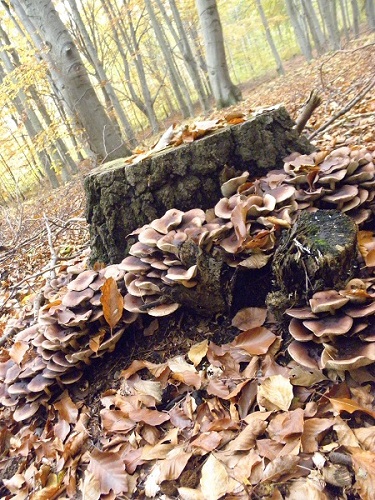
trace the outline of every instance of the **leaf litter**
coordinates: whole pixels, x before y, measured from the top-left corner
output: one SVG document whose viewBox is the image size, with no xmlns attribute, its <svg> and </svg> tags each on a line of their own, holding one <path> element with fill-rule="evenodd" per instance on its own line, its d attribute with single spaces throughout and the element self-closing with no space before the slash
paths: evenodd
<svg viewBox="0 0 375 500">
<path fill-rule="evenodd" d="M 38 402 L 29 397 L 27 409 L 31 415 L 19 422 L 12 420 L 12 407 L 2 407 L 0 431 L 2 483 L 1 494 L 3 498 L 107 498 L 179 498 L 183 499 L 256 498 L 375 498 L 374 361 L 345 371 L 307 367 L 287 358 L 280 330 L 264 308 L 243 309 L 233 318 L 197 321 L 188 311 L 178 310 L 173 316 L 141 321 L 126 313 L 126 336 L 113 340 L 124 321 L 121 309 L 118 269 L 85 271 L 83 248 L 87 240 L 87 229 L 82 226 L 75 232 L 65 231 L 65 241 L 77 255 L 57 268 L 56 279 L 61 280 L 42 311 L 48 337 L 41 339 L 45 352 L 58 342 L 73 348 L 64 355 L 79 366 L 96 357 L 79 382 L 67 384 L 61 379 L 61 392 L 49 402 L 50 384 L 41 379 L 44 413 L 40 419 Z M 34 339 L 32 306 L 36 294 L 48 280 L 43 274 L 11 289 L 24 278 L 16 267 L 24 268 L 25 276 L 47 265 L 49 253 L 32 255 L 25 253 L 26 242 L 3 261 L 9 283 L 2 283 L 2 295 L 7 304 L 3 310 L 2 325 L 27 334 L 12 343 L 10 337 L 0 353 L 2 372 L 18 381 L 18 364 L 30 363 L 29 339 Z M 291 113 L 297 109 L 299 98 L 305 97 L 307 85 L 302 73 L 319 78 L 326 96 L 326 110 L 319 109 L 310 126 L 317 130 L 342 105 L 342 96 L 358 91 L 353 82 L 359 70 L 358 61 L 368 49 L 361 51 L 353 47 L 334 56 L 326 56 L 289 76 L 288 91 L 282 78 L 251 93 L 251 101 L 254 105 L 272 95 L 271 105 L 282 97 Z M 337 124 L 318 138 L 317 145 L 328 149 L 343 145 L 351 147 L 362 144 L 374 152 L 373 122 L 374 98 L 367 97 Z M 78 310 L 88 300 L 93 302 L 94 326 L 102 314 L 107 325 L 90 337 L 77 359 L 78 339 L 69 336 L 75 327 L 85 331 L 88 311 Z M 373 269 L 374 232 L 360 231 L 358 244 L 366 266 Z M 196 137 L 213 129 L 221 118 L 220 113 L 201 124 L 191 125 Z M 232 119 L 241 120 L 248 112 L 248 101 L 233 109 Z M 351 316 L 360 336 L 360 321 L 353 312 L 355 305 L 343 306 L 346 314 Z M 60 332 L 47 327 L 54 314 L 64 326 Z M 237 243 L 243 239 L 243 218 L 238 208 Z M 157 147 L 169 147 L 174 127 Z M 353 301 L 364 293 L 353 287 L 347 292 Z M 340 77 L 345 58 L 352 61 L 347 67 L 345 83 Z M 59 354 L 50 368 L 64 367 L 64 361 Z M 26 390 L 20 378 L 14 391 L 17 395 Z M 361 342 L 373 342 L 371 332 L 361 336 Z M 57 205 L 50 200 L 37 201 L 47 208 Z M 91 286 L 92 293 L 81 300 L 79 294 Z M 58 214 L 62 221 L 71 216 L 66 206 L 64 214 Z M 100 358 L 102 345 L 112 355 Z M 195 140 L 185 127 L 185 141 Z M 155 321 L 147 337 L 141 332 Z M 68 266 L 78 270 L 67 279 Z M 373 328 L 373 312 L 366 313 L 369 320 Z M 72 215 L 81 217 L 81 207 Z M 303 317 L 307 311 L 293 313 Z M 366 305 L 372 300 L 364 295 Z"/>
</svg>

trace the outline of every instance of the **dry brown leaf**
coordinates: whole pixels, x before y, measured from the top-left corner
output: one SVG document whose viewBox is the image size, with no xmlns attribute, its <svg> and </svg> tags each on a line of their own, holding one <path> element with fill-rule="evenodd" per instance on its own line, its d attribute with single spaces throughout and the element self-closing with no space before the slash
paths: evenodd
<svg viewBox="0 0 375 500">
<path fill-rule="evenodd" d="M 312 453 L 318 450 L 319 446 L 319 443 L 322 438 L 322 434 L 331 427 L 335 424 L 333 419 L 323 418 L 312 418 L 306 420 L 304 424 L 304 428 L 303 433 L 301 437 L 302 451 L 305 453 Z"/>
<path fill-rule="evenodd" d="M 188 352 L 188 356 L 189 360 L 193 363 L 195 367 L 199 365 L 203 358 L 206 356 L 208 348 L 208 341 L 207 339 L 205 340 L 192 346 Z"/>
<path fill-rule="evenodd" d="M 353 432 L 358 440 L 358 441 L 365 450 L 370 451 L 375 454 L 375 426 L 373 426 L 366 428 L 367 427 L 356 428 L 358 429 L 353 429 Z"/>
<path fill-rule="evenodd" d="M 227 451 L 247 451 L 253 449 L 255 445 L 256 440 L 259 436 L 263 434 L 267 427 L 268 423 L 259 417 L 258 419 L 253 419 L 250 425 L 247 425 L 239 434 L 235 439 L 229 442 L 225 449 Z"/>
<path fill-rule="evenodd" d="M 267 353 L 269 348 L 273 343 L 277 337 L 271 331 L 264 327 L 257 327 L 243 332 L 235 338 L 231 345 L 236 348 L 241 349 L 252 355 L 262 355 Z"/>
<path fill-rule="evenodd" d="M 101 495 L 100 485 L 99 478 L 95 477 L 93 473 L 86 471 L 84 477 L 82 491 L 82 500 L 98 500 Z"/>
<path fill-rule="evenodd" d="M 343 411 L 347 412 L 351 414 L 356 411 L 359 411 L 367 414 L 374 418 L 375 418 L 375 411 L 368 408 L 362 406 L 356 401 L 352 399 L 348 398 L 331 398 L 330 396 L 329 400 L 335 410 L 340 413 Z"/>
<path fill-rule="evenodd" d="M 69 423 L 76 423 L 78 416 L 78 408 L 76 404 L 72 400 L 67 390 L 63 392 L 63 393 L 57 402 L 53 404 L 54 408 L 59 412 L 61 419 L 62 419 Z"/>
<path fill-rule="evenodd" d="M 115 327 L 121 318 L 122 317 L 123 309 L 124 305 L 122 296 L 118 289 L 116 281 L 111 277 L 106 280 L 101 288 L 102 294 L 100 301 L 103 307 L 103 311 L 104 317 L 111 329 Z"/>
<path fill-rule="evenodd" d="M 189 444 L 193 447 L 200 448 L 206 451 L 212 451 L 217 448 L 220 444 L 222 437 L 220 433 L 213 431 L 209 432 L 205 432 L 201 434 Z"/>
<path fill-rule="evenodd" d="M 361 500 L 373 500 L 375 497 L 375 457 L 374 453 L 368 451 L 362 450 L 359 448 L 348 447 L 348 450 L 351 454 L 353 466 L 355 473 L 356 483 L 355 481 L 354 487 L 360 495 Z"/>
<path fill-rule="evenodd" d="M 92 337 L 90 337 L 89 344 L 90 349 L 95 353 L 97 353 L 100 348 L 102 341 L 104 338 L 106 333 L 104 329 L 98 331 L 98 333 Z"/>
<path fill-rule="evenodd" d="M 186 487 L 179 487 L 178 490 L 181 500 L 206 500 L 202 492 L 199 490 Z"/>
<path fill-rule="evenodd" d="M 243 331 L 262 326 L 263 325 L 267 315 L 267 308 L 249 307 L 248 308 L 244 308 L 237 312 L 237 313 L 232 320 L 232 326 L 233 326 Z"/>
<path fill-rule="evenodd" d="M 262 482 L 269 481 L 276 482 L 280 480 L 283 476 L 289 477 L 293 477 L 297 468 L 296 467 L 300 460 L 299 456 L 290 455 L 288 456 L 282 456 L 278 457 L 269 463 L 264 470 L 263 475 Z"/>
<path fill-rule="evenodd" d="M 293 397 L 293 387 L 288 379 L 280 375 L 274 375 L 265 379 L 258 388 L 258 403 L 268 410 L 282 410 L 287 411 L 291 404 Z"/>
<path fill-rule="evenodd" d="M 182 447 L 175 447 L 160 464 L 160 475 L 158 480 L 160 484 L 163 480 L 175 480 L 179 478 L 181 474 L 192 455 L 192 452 L 184 452 Z"/>
<path fill-rule="evenodd" d="M 111 432 L 126 432 L 134 428 L 136 424 L 133 420 L 129 419 L 121 410 L 112 410 L 104 409 L 100 411 L 102 426 L 106 431 Z"/>
<path fill-rule="evenodd" d="M 314 475 L 310 474 L 308 478 L 301 478 L 294 481 L 289 485 L 289 492 L 287 496 L 286 495 L 286 500 L 328 500 L 328 495 L 324 493 L 325 486 L 325 482 L 319 472 L 314 471 Z"/>
<path fill-rule="evenodd" d="M 95 448 L 90 452 L 90 460 L 87 471 L 91 472 L 95 480 L 99 481 L 101 494 L 107 494 L 112 490 L 115 494 L 126 493 L 128 490 L 128 475 L 125 471 L 125 467 L 123 461 L 118 453 L 103 452 Z"/>
<path fill-rule="evenodd" d="M 230 478 L 224 465 L 212 454 L 210 454 L 207 460 L 202 467 L 200 483 L 202 492 L 206 500 L 217 500 L 226 494 L 230 488 L 229 487 Z"/>
<path fill-rule="evenodd" d="M 19 365 L 20 365 L 23 359 L 26 352 L 28 351 L 29 347 L 29 342 L 21 341 L 20 340 L 15 342 L 9 350 L 9 355 L 12 360 Z"/>
<path fill-rule="evenodd" d="M 157 381 L 147 380 L 140 380 L 134 382 L 133 386 L 136 391 L 141 395 L 147 395 L 153 397 L 159 404 L 162 399 L 162 390 L 161 383 Z"/>
<path fill-rule="evenodd" d="M 167 413 L 163 413 L 156 410 L 151 410 L 147 408 L 142 408 L 130 411 L 129 412 L 129 418 L 136 422 L 140 422 L 142 421 L 152 426 L 160 425 L 169 419 L 169 415 Z"/>
</svg>

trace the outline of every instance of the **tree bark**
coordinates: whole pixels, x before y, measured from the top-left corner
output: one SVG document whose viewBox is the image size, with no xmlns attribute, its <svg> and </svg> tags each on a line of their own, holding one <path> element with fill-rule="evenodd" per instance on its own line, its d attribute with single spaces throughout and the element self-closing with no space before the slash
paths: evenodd
<svg viewBox="0 0 375 500">
<path fill-rule="evenodd" d="M 101 81 L 101 85 L 105 88 L 111 103 L 131 145 L 136 146 L 136 141 L 132 127 L 120 103 L 115 90 L 112 85 L 106 73 L 102 63 L 99 59 L 97 52 L 93 44 L 82 19 L 77 6 L 76 0 L 68 0 L 72 13 L 74 22 L 75 22 L 81 35 L 92 63 L 96 70 Z"/>
<path fill-rule="evenodd" d="M 319 21 L 312 3 L 307 0 L 302 0 L 302 4 L 303 10 L 307 20 L 312 37 L 318 56 L 323 54 L 325 50 L 324 48 L 325 44 L 325 38 L 320 26 Z"/>
<path fill-rule="evenodd" d="M 340 50 L 340 38 L 337 24 L 337 20 L 335 4 L 330 0 L 318 0 L 320 5 L 321 11 L 323 15 L 323 20 L 325 25 L 326 25 L 328 37 L 330 44 L 332 50 Z"/>
<path fill-rule="evenodd" d="M 241 93 L 238 87 L 233 84 L 230 77 L 225 52 L 223 32 L 218 10 L 216 0 L 196 0 L 196 3 L 199 17 L 206 55 L 207 68 L 212 91 L 217 107 L 222 108 L 235 104 L 241 100 Z"/>
<path fill-rule="evenodd" d="M 261 0 L 256 0 L 256 5 L 264 27 L 267 40 L 272 52 L 274 59 L 275 59 L 277 72 L 280 75 L 286 74 L 285 73 L 282 62 L 273 39 L 269 26 L 264 10 L 262 5 Z"/>
<path fill-rule="evenodd" d="M 371 31 L 375 31 L 375 9 L 374 0 L 366 0 L 365 7 L 367 20 L 369 27 Z"/>
<path fill-rule="evenodd" d="M 125 145 L 115 130 L 96 94 L 92 86 L 77 49 L 74 44 L 71 36 L 64 25 L 50 0 L 25 0 L 23 3 L 25 7 L 28 20 L 32 19 L 34 26 L 42 37 L 49 54 L 47 61 L 52 76 L 67 105 L 86 131 L 91 149 L 101 159 L 108 160 L 128 156 L 132 153 Z M 18 15 L 17 5 L 20 5 L 19 0 L 11 0 L 10 4 L 14 7 Z M 43 51 L 43 57 L 47 51 Z"/>
<path fill-rule="evenodd" d="M 193 109 L 189 109 L 188 105 L 185 100 L 181 90 L 182 82 L 175 65 L 172 55 L 170 47 L 168 47 L 164 34 L 156 17 L 150 0 L 144 0 L 145 4 L 153 29 L 167 66 L 173 90 L 180 109 L 184 118 L 194 115 Z M 186 95 L 188 95 L 187 89 L 185 88 Z"/>
<path fill-rule="evenodd" d="M 309 61 L 312 59 L 312 55 L 310 43 L 303 27 L 300 21 L 298 11 L 295 5 L 293 0 L 286 0 L 286 6 L 289 18 L 290 18 L 296 38 L 298 44 L 300 48 L 302 53 L 307 61 Z"/>
<path fill-rule="evenodd" d="M 353 21 L 353 25 L 354 37 L 357 38 L 359 37 L 359 19 L 360 15 L 357 0 L 351 0 L 352 14 Z"/>
</svg>

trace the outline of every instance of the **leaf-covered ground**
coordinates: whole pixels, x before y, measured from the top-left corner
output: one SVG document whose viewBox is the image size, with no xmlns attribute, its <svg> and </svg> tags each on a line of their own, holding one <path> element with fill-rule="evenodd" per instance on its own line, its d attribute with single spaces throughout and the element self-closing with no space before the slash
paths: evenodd
<svg viewBox="0 0 375 500">
<path fill-rule="evenodd" d="M 49 401 L 49 387 L 44 387 L 44 410 L 24 419 L 10 406 L 1 407 L 0 444 L 1 497 L 22 499 L 83 498 L 177 498 L 188 499 L 251 498 L 289 499 L 375 498 L 375 444 L 374 363 L 347 371 L 334 369 L 302 368 L 287 355 L 286 349 L 290 339 L 282 338 L 279 326 L 264 308 L 253 308 L 231 318 L 198 319 L 188 311 L 179 309 L 171 316 L 138 320 L 127 329 L 113 352 L 91 361 L 79 382 L 62 386 L 60 394 Z M 88 244 L 88 232 L 84 219 L 84 199 L 81 177 L 67 186 L 14 207 L 2 209 L 1 298 L 2 306 L 0 323 L 3 347 L 0 353 L 0 377 L 5 378 L 0 395 L 13 383 L 7 369 L 15 364 L 28 363 L 30 330 L 22 337 L 18 334 L 55 311 L 60 305 L 46 299 L 46 284 L 51 283 L 50 267 L 55 273 L 54 280 L 61 280 L 58 299 L 68 290 L 75 291 L 77 285 L 70 284 L 75 276 L 67 272 L 73 265 L 83 270 Z M 196 132 L 195 124 L 228 116 L 248 115 L 252 110 L 282 102 L 294 118 L 313 88 L 321 92 L 323 103 L 308 124 L 307 133 L 311 134 L 327 123 L 332 116 L 340 115 L 313 139 L 319 148 L 329 150 L 342 146 L 375 151 L 374 45 L 372 40 L 362 39 L 338 53 L 326 55 L 308 65 L 298 60 L 290 62 L 288 75 L 244 90 L 245 99 L 239 106 L 196 119 L 187 125 Z M 373 234 L 370 230 L 360 241 L 370 296 L 363 299 L 366 304 L 373 304 Z M 114 297 L 97 303 L 96 310 L 106 309 L 107 322 L 117 314 Z M 104 333 L 99 330 L 89 341 L 91 352 L 100 352 Z M 374 314 L 369 312 L 365 324 L 374 328 Z M 18 397 L 24 388 L 16 385 L 12 397 Z M 350 307 L 345 306 L 340 315 L 350 316 Z M 346 112 L 341 114 L 358 96 L 358 102 Z M 111 276 L 114 269 L 96 271 Z M 373 331 L 365 339 L 373 342 Z M 80 320 L 69 317 L 71 324 Z"/>
</svg>

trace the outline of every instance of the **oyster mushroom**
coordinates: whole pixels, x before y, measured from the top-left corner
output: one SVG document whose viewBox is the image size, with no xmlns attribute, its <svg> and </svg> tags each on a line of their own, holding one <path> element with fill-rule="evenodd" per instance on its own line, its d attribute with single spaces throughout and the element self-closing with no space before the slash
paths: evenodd
<svg viewBox="0 0 375 500">
<path fill-rule="evenodd" d="M 312 313 L 331 312 L 329 313 L 334 314 L 335 310 L 340 308 L 344 306 L 349 300 L 349 299 L 341 296 L 337 291 L 333 290 L 325 290 L 327 291 L 316 292 L 313 296 L 309 301 Z"/>
</svg>

